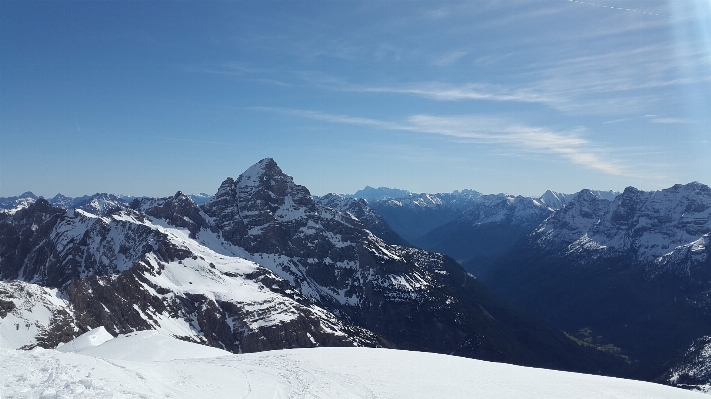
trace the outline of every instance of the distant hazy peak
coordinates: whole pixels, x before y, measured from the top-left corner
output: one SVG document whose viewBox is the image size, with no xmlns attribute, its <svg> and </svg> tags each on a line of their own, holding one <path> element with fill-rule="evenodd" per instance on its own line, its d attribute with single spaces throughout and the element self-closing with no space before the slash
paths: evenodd
<svg viewBox="0 0 711 399">
<path fill-rule="evenodd" d="M 28 191 L 23 193 L 17 198 L 23 198 L 36 199 L 38 198 L 35 194 L 30 191 Z"/>
<path fill-rule="evenodd" d="M 355 193 L 351 195 L 345 195 L 345 197 L 350 198 L 354 198 L 373 199 L 377 200 L 406 197 L 412 193 L 406 190 L 393 188 L 383 187 L 374 188 L 370 186 L 367 186 L 363 189 L 359 190 Z"/>
</svg>

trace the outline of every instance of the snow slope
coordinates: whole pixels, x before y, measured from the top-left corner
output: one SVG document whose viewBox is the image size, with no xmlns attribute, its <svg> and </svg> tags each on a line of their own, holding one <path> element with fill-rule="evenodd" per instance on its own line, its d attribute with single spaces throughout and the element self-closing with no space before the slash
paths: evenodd
<svg viewBox="0 0 711 399">
<path fill-rule="evenodd" d="M 121 360 L 132 360 L 169 361 L 179 359 L 204 358 L 226 356 L 232 353 L 220 349 L 176 339 L 170 336 L 161 334 L 154 330 L 146 330 L 120 335 L 115 338 L 102 326 L 92 330 L 57 348 L 59 352 L 74 353 L 106 359 Z"/>
<path fill-rule="evenodd" d="M 0 347 L 11 349 L 34 346 L 40 340 L 49 333 L 53 324 L 72 313 L 70 304 L 64 299 L 57 289 L 44 287 L 16 280 L 7 282 L 0 280 Z"/>
<path fill-rule="evenodd" d="M 704 394 L 656 384 L 614 378 L 523 367 L 428 353 L 366 348 L 320 348 L 283 350 L 249 354 L 218 356 L 220 350 L 181 341 L 152 332 L 140 332 L 118 337 L 76 353 L 66 353 L 38 348 L 31 351 L 0 349 L 0 395 L 4 398 L 50 397 L 57 398 L 264 398 L 569 398 L 705 398 Z M 161 342 L 161 350 L 155 351 L 156 342 Z M 190 354 L 180 360 L 182 352 Z"/>
<path fill-rule="evenodd" d="M 87 332 L 67 343 L 60 343 L 56 349 L 62 352 L 84 352 L 115 338 L 102 326 L 101 326 Z"/>
</svg>

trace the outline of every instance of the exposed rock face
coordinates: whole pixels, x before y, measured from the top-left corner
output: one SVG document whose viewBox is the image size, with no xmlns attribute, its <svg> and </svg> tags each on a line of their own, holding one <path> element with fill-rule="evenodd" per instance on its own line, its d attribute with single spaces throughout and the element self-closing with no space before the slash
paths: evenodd
<svg viewBox="0 0 711 399">
<path fill-rule="evenodd" d="M 31 348 L 38 345 L 46 347 L 55 347 L 58 343 L 68 341 L 74 337 L 77 329 L 68 303 L 62 299 L 58 290 L 16 280 L 10 281 L 0 281 L 0 347 L 15 348 Z"/>
<path fill-rule="evenodd" d="M 672 385 L 688 389 L 697 390 L 707 393 L 711 392 L 711 336 L 707 335 L 693 341 L 684 353 L 669 370 L 664 376 L 661 381 Z"/>
<path fill-rule="evenodd" d="M 185 228 L 189 230 L 191 238 L 195 238 L 199 231 L 203 229 L 209 229 L 216 232 L 215 227 L 210 225 L 192 199 L 179 191 L 172 198 L 156 199 L 145 199 L 135 202 L 135 209 L 139 209 L 147 215 L 165 221 L 171 225 L 180 228 Z"/>
</svg>

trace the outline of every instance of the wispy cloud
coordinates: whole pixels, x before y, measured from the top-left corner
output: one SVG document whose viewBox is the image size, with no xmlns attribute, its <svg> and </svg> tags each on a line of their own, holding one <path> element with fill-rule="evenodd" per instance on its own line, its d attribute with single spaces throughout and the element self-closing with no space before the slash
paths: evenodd
<svg viewBox="0 0 711 399">
<path fill-rule="evenodd" d="M 476 28 L 482 30 L 488 30 L 493 28 L 508 27 L 528 21 L 549 17 L 559 17 L 566 9 L 564 4 L 554 4 L 551 6 L 541 6 L 541 2 L 529 2 L 525 1 L 517 3 L 517 7 L 510 7 L 510 2 L 490 2 L 497 5 L 500 11 L 503 9 L 507 11 L 503 13 L 494 13 L 488 20 L 477 23 Z"/>
<path fill-rule="evenodd" d="M 631 120 L 631 118 L 621 118 L 619 119 L 612 120 L 610 121 L 606 121 L 602 123 L 604 124 L 614 124 L 623 122 Z"/>
<path fill-rule="evenodd" d="M 711 83 L 711 75 L 701 73 L 678 75 L 679 66 L 684 65 L 686 70 L 706 70 L 711 67 L 707 51 L 700 49 L 680 49 L 674 44 L 655 44 L 637 48 L 612 51 L 596 54 L 565 58 L 548 64 L 540 64 L 530 71 L 512 75 L 509 83 L 504 85 L 486 84 L 473 82 L 450 86 L 441 82 L 421 83 L 407 87 L 362 88 L 363 91 L 400 93 L 420 96 L 442 101 L 481 100 L 539 103 L 564 112 L 579 114 L 604 114 L 611 115 L 638 112 L 662 101 L 665 88 Z"/>
<path fill-rule="evenodd" d="M 438 101 L 482 101 L 538 103 L 563 112 L 575 114 L 617 115 L 635 113 L 657 105 L 666 98 L 663 88 L 711 82 L 711 75 L 697 74 L 678 75 L 679 65 L 699 66 L 687 70 L 703 70 L 711 66 L 707 52 L 700 49 L 679 49 L 676 45 L 656 43 L 631 49 L 621 49 L 599 53 L 571 56 L 538 63 L 527 70 L 504 75 L 506 83 L 498 84 L 478 82 L 452 83 L 437 81 L 407 83 L 395 85 L 355 84 L 334 78 L 302 74 L 301 78 L 326 90 L 372 93 L 386 93 L 416 96 Z M 463 50 L 446 54 L 438 62 L 443 66 L 465 55 Z M 568 54 L 564 48 L 563 53 Z"/>
<path fill-rule="evenodd" d="M 418 115 L 408 118 L 414 131 L 430 133 L 463 139 L 481 143 L 503 144 L 526 151 L 559 155 L 573 163 L 611 175 L 625 175 L 623 164 L 603 158 L 604 150 L 593 143 L 575 133 L 558 132 L 552 129 L 515 124 L 497 119 L 468 116 L 442 117 L 426 115 Z"/>
<path fill-rule="evenodd" d="M 691 121 L 686 119 L 680 118 L 655 118 L 651 120 L 652 123 L 661 124 L 687 124 L 691 123 Z"/>
<path fill-rule="evenodd" d="M 406 125 L 373 119 L 325 113 L 318 111 L 294 109 L 289 108 L 271 107 L 249 107 L 248 109 L 259 111 L 277 112 L 282 114 L 318 120 L 337 123 L 368 126 L 373 127 L 390 130 L 409 130 Z"/>
<path fill-rule="evenodd" d="M 498 145 L 521 152 L 556 155 L 574 164 L 614 176 L 639 176 L 630 172 L 628 167 L 621 162 L 610 159 L 606 155 L 611 151 L 581 136 L 582 131 L 563 132 L 548 128 L 528 126 L 509 122 L 500 118 L 468 115 L 460 116 L 437 116 L 422 114 L 411 116 L 400 122 L 392 122 L 375 119 L 325 113 L 318 111 L 284 108 L 254 107 L 250 109 L 278 113 L 328 122 L 373 127 L 379 129 L 405 131 L 443 136 L 457 142 Z"/>
<path fill-rule="evenodd" d="M 474 65 L 482 67 L 494 65 L 502 63 L 505 60 L 513 55 L 512 53 L 507 53 L 505 54 L 489 54 L 476 58 L 473 63 Z"/>
<path fill-rule="evenodd" d="M 245 63 L 234 61 L 208 65 L 193 65 L 185 67 L 184 71 L 190 73 L 197 73 L 218 75 L 222 75 L 226 77 L 242 78 L 247 77 L 254 80 L 269 84 L 285 87 L 293 87 L 292 84 L 270 77 L 271 76 L 283 76 L 283 72 L 273 69 L 255 67 Z M 269 77 L 259 77 L 261 76 L 267 76 Z"/>
<path fill-rule="evenodd" d="M 414 95 L 441 101 L 482 100 L 509 102 L 519 102 L 553 104 L 564 100 L 550 96 L 546 96 L 529 89 L 512 89 L 490 84 L 474 83 L 459 85 L 453 85 L 436 82 L 430 82 L 398 87 L 354 86 L 356 85 L 344 86 L 340 90 L 358 92 L 389 93 Z"/>
<path fill-rule="evenodd" d="M 450 84 L 439 82 L 425 82 L 390 86 L 364 85 L 353 84 L 339 78 L 311 72 L 300 72 L 299 77 L 308 83 L 326 90 L 333 90 L 346 92 L 379 93 L 399 94 L 417 96 L 439 101 L 484 100 L 488 101 L 511 102 L 540 103 L 552 105 L 564 102 L 568 99 L 562 97 L 546 96 L 531 89 L 523 88 L 512 88 L 499 85 L 480 83 Z"/>
</svg>

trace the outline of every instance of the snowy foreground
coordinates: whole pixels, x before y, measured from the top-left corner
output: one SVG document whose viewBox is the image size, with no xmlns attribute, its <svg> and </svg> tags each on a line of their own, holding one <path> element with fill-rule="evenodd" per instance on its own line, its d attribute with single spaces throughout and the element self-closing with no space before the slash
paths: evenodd
<svg viewBox="0 0 711 399">
<path fill-rule="evenodd" d="M 31 351 L 0 349 L 0 398 L 7 398 L 348 398 L 688 398 L 707 398 L 707 395 L 655 384 L 628 380 L 515 366 L 435 354 L 370 348 L 332 348 L 298 349 L 236 355 L 217 349 L 185 342 L 151 331 L 139 332 L 113 338 L 100 327 L 54 350 L 35 349 Z"/>
</svg>

